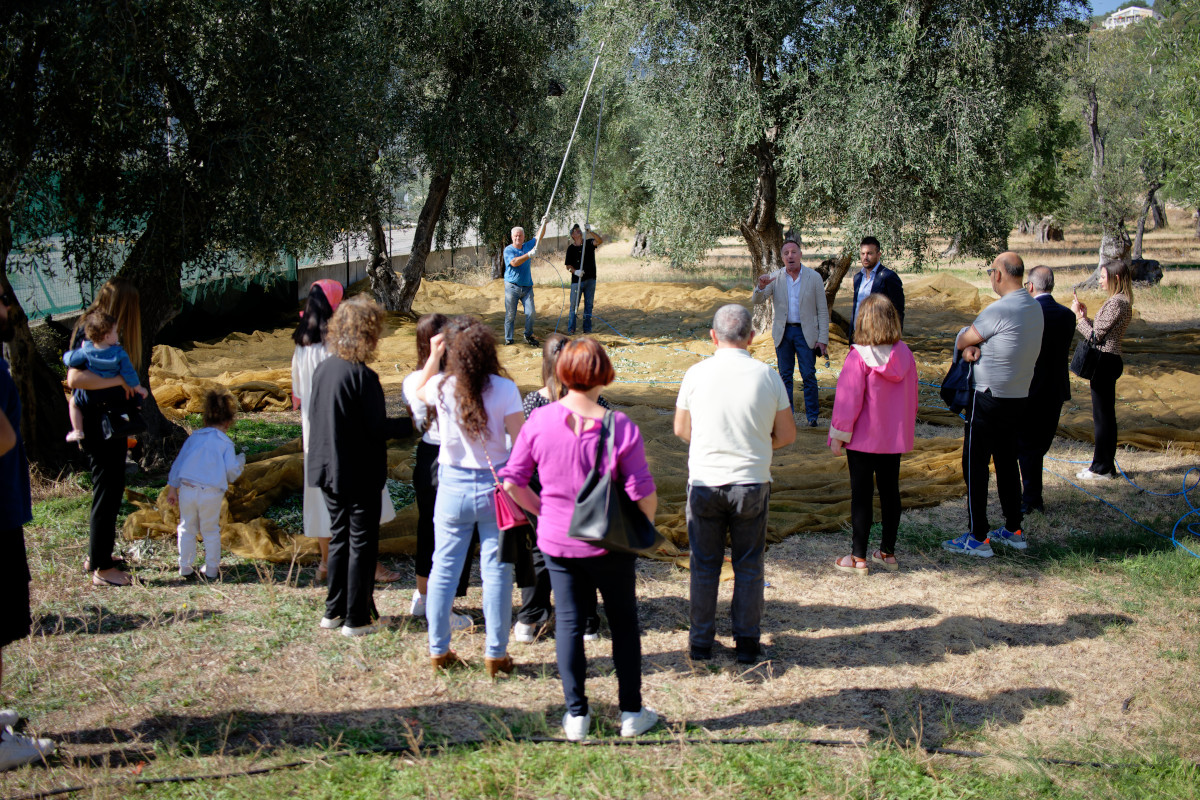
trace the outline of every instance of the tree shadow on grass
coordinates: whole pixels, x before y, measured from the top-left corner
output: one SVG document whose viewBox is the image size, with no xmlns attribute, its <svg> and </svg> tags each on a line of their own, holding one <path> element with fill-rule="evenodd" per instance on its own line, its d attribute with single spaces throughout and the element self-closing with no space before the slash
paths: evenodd
<svg viewBox="0 0 1200 800">
<path fill-rule="evenodd" d="M 157 714 L 129 728 L 105 727 L 51 733 L 68 755 L 60 754 L 59 760 L 76 766 L 117 767 L 152 760 L 166 751 L 191 757 L 269 755 L 279 751 L 305 747 L 328 748 L 332 750 L 400 748 L 416 743 L 423 747 L 446 745 L 465 740 L 492 739 L 499 741 L 526 734 L 546 735 L 545 715 L 540 711 L 455 700 L 428 706 L 361 709 L 320 712 L 263 712 L 239 708 L 211 715 Z M 101 752 L 70 752 L 94 749 L 98 745 L 110 748 Z"/>
<path fill-rule="evenodd" d="M 87 613 L 77 615 L 43 614 L 38 618 L 32 632 L 32 636 L 54 636 L 79 634 L 96 635 L 119 634 L 142 629 L 217 619 L 223 616 L 223 612 L 216 610 L 180 610 L 151 615 L 131 613 L 116 613 L 103 606 L 90 608 Z"/>
<path fill-rule="evenodd" d="M 887 623 L 905 619 L 924 619 L 937 615 L 939 610 L 931 606 L 908 603 L 900 603 L 871 608 L 859 608 L 823 603 L 806 604 L 789 601 L 770 600 L 765 603 L 762 621 L 764 631 L 787 627 L 812 630 L 835 629 Z M 690 599 L 686 596 L 639 597 L 638 608 L 643 630 L 673 631 L 686 630 L 690 627 Z M 723 598 L 718 601 L 716 617 L 719 632 L 729 633 L 731 622 L 730 600 Z"/>
<path fill-rule="evenodd" d="M 1047 707 L 1062 707 L 1072 698 L 1068 692 L 1046 687 L 1004 690 L 993 693 L 982 699 L 913 686 L 895 689 L 843 689 L 835 693 L 806 699 L 799 702 L 720 717 L 688 720 L 692 724 L 713 732 L 755 727 L 784 722 L 798 722 L 806 725 L 857 731 L 865 729 L 871 740 L 895 739 L 902 742 L 930 747 L 945 746 L 960 737 L 980 730 L 989 724 L 1014 725 L 1021 723 L 1031 710 Z"/>
</svg>

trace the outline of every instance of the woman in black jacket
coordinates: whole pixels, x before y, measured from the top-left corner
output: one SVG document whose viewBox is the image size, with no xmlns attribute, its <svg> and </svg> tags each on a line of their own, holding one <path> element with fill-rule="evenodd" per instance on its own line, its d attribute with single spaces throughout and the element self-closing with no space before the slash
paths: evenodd
<svg viewBox="0 0 1200 800">
<path fill-rule="evenodd" d="M 325 342 L 332 355 L 316 367 L 312 380 L 307 478 L 309 484 L 321 488 L 332 522 L 328 561 L 328 589 L 325 615 L 319 624 L 326 629 L 340 628 L 344 636 L 358 636 L 375 633 L 373 594 L 382 494 L 387 475 L 386 439 L 409 438 L 413 433 L 411 418 L 387 419 L 384 394 L 377 374 L 365 364 L 373 357 L 383 328 L 384 312 L 372 299 L 360 295 L 342 303 L 329 322 Z"/>
</svg>

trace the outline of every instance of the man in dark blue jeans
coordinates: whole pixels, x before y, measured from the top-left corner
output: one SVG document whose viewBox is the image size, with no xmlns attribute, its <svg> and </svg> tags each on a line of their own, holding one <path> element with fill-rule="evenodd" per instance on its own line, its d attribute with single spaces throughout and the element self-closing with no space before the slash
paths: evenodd
<svg viewBox="0 0 1200 800">
<path fill-rule="evenodd" d="M 691 628 L 689 638 L 691 659 L 710 659 L 714 642 L 717 592 L 728 533 L 735 579 L 731 622 L 739 663 L 754 663 L 760 654 L 760 624 L 764 602 L 764 558 L 773 450 L 794 442 L 796 429 L 786 389 L 779 375 L 747 352 L 754 334 L 749 312 L 740 305 L 726 305 L 717 311 L 710 334 L 716 349 L 714 356 L 690 368 L 682 380 L 674 423 L 674 433 L 689 444 L 689 477 L 686 513 L 690 552 Z"/>
</svg>

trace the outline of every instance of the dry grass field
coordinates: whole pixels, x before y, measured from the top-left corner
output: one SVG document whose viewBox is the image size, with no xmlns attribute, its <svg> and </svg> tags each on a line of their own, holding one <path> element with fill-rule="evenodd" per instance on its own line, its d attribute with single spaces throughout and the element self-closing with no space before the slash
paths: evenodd
<svg viewBox="0 0 1200 800">
<path fill-rule="evenodd" d="M 0 775 L 0 795 L 11 798 L 77 786 L 82 797 L 230 797 L 692 797 L 713 794 L 847 798 L 1200 797 L 1200 562 L 1165 539 L 1200 494 L 1168 496 L 1200 481 L 1195 448 L 1121 449 L 1117 459 L 1129 478 L 1080 489 L 1072 475 L 1091 454 L 1088 443 L 1060 438 L 1047 461 L 1046 512 L 1026 519 L 1030 550 L 965 561 L 939 547 L 966 524 L 963 499 L 904 511 L 899 547 L 902 571 L 857 578 L 831 569 L 850 544 L 848 530 L 794 535 L 768 550 L 764 661 L 747 669 L 733 659 L 728 618 L 731 583 L 722 584 L 717 637 L 729 647 L 706 664 L 688 658 L 688 572 L 672 563 L 644 560 L 638 566 L 645 700 L 664 720 L 639 747 L 624 747 L 616 732 L 616 689 L 607 637 L 589 645 L 589 690 L 601 740 L 589 748 L 537 741 L 559 737 L 563 703 L 552 635 L 509 647 L 519 666 L 512 679 L 489 681 L 482 669 L 483 628 L 455 634 L 454 648 L 474 666 L 437 678 L 429 672 L 424 621 L 406 616 L 414 579 L 411 559 L 394 560 L 406 578 L 375 593 L 387 627 L 377 635 L 354 641 L 317 628 L 324 596 L 309 567 L 225 557 L 221 581 L 188 585 L 176 577 L 171 539 L 135 543 L 137 585 L 127 590 L 95 590 L 82 574 L 88 494 L 74 482 L 40 485 L 34 523 L 26 529 L 35 592 L 35 635 L 5 650 L 5 703 L 23 711 L 31 728 L 60 742 L 49 763 Z M 1146 334 L 1200 328 L 1200 245 L 1179 213 L 1169 229 L 1148 234 L 1146 252 L 1168 269 L 1162 285 L 1137 293 L 1137 311 Z M 748 289 L 736 243 L 730 239 L 701 270 L 682 276 L 660 264 L 619 257 L 627 241 L 604 245 L 597 304 L 604 314 L 603 281 L 673 282 Z M 1087 234 L 1068 230 L 1067 241 L 1037 252 L 1012 241 L 1029 263 L 1045 263 L 1059 270 L 1059 300 L 1096 259 Z M 260 414 L 240 420 L 234 434 L 242 446 L 272 447 L 299 432 L 293 414 Z M 980 263 L 935 263 L 926 266 L 985 288 Z M 922 439 L 961 436 L 960 429 L 927 420 L 917 428 Z M 460 609 L 482 622 L 477 574 Z M 504 355 L 518 375 L 533 374 L 534 353 Z M 217 774 L 226 776 L 193 783 L 141 784 L 133 781 Z M 1196 553 L 1200 538 L 1186 531 L 1195 514 L 1173 531 Z M 135 486 L 153 495 L 164 476 L 137 476 Z M 1102 762 L 1110 767 L 1055 764 L 1046 759 Z M 818 233 L 808 244 L 812 261 L 824 244 Z M 1134 372 L 1154 354 L 1130 355 Z M 988 754 L 963 759 L 937 749 Z M 1197 354 L 1176 356 L 1194 372 Z M 616 396 L 632 409 L 638 395 Z M 681 327 L 704 324 L 681 314 Z M 549 268 L 534 272 L 548 286 Z"/>
</svg>

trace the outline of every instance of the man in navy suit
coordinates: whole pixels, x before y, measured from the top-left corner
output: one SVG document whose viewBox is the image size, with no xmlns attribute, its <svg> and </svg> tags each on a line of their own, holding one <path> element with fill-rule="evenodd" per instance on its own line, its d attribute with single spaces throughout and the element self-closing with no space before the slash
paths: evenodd
<svg viewBox="0 0 1200 800">
<path fill-rule="evenodd" d="M 903 286 L 900 277 L 893 271 L 879 263 L 881 250 L 879 240 L 872 236 L 862 238 L 860 246 L 860 261 L 862 268 L 853 278 L 852 312 L 849 323 L 848 337 L 850 344 L 854 343 L 854 329 L 858 309 L 862 301 L 872 293 L 882 293 L 888 297 L 897 310 L 902 324 L 904 319 L 905 302 Z"/>
<path fill-rule="evenodd" d="M 1075 328 L 1075 317 L 1071 311 L 1053 299 L 1054 273 L 1048 266 L 1036 266 L 1028 273 L 1025 287 L 1041 306 L 1044 320 L 1044 328 L 1041 346 L 1030 387 L 1025 424 L 1018 429 L 1018 459 L 1022 480 L 1022 512 L 1043 511 L 1042 470 L 1043 458 L 1051 446 L 1058 425 L 1062 403 L 1071 398 L 1068 368 L 1071 344 Z"/>
</svg>

